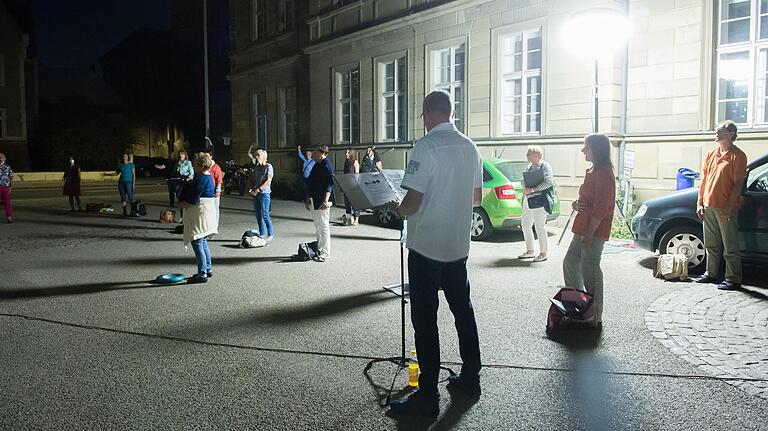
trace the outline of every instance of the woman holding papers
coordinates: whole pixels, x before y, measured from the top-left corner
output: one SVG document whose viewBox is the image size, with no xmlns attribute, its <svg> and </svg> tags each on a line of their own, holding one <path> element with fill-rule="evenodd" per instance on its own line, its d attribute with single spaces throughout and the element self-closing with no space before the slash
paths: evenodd
<svg viewBox="0 0 768 431">
<path fill-rule="evenodd" d="M 551 192 L 553 185 L 553 176 L 551 166 L 542 159 L 543 151 L 540 146 L 530 145 L 527 151 L 527 158 L 530 163 L 524 175 L 525 184 L 521 225 L 526 245 L 526 251 L 517 258 L 526 259 L 533 258 L 533 262 L 541 262 L 547 260 L 548 242 L 546 227 L 547 215 L 546 202 L 547 194 Z M 539 254 L 534 253 L 534 243 L 533 226 L 535 226 L 539 244 Z"/>
</svg>

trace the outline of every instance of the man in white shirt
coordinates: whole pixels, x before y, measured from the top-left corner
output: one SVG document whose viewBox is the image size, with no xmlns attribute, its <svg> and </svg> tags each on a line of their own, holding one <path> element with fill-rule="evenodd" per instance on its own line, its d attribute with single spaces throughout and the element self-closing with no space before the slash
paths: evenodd
<svg viewBox="0 0 768 431">
<path fill-rule="evenodd" d="M 460 375 L 449 377 L 449 384 L 474 397 L 480 396 L 479 373 L 481 366 L 477 328 L 470 296 L 470 288 L 466 267 L 470 244 L 470 231 L 473 207 L 480 204 L 482 196 L 482 171 L 480 154 L 475 144 L 467 137 L 458 131 L 452 122 L 453 102 L 449 92 L 438 90 L 430 93 L 424 100 L 422 117 L 428 133 L 414 144 L 402 184 L 408 191 L 401 204 L 392 206 L 397 214 L 408 217 L 406 246 L 409 250 L 408 264 L 412 321 L 420 369 L 419 390 L 408 397 L 391 403 L 390 408 L 394 413 L 413 414 L 435 417 L 439 414 L 439 395 L 437 387 L 440 362 L 439 334 L 437 324 L 438 290 L 442 289 L 455 320 L 463 364 Z"/>
</svg>

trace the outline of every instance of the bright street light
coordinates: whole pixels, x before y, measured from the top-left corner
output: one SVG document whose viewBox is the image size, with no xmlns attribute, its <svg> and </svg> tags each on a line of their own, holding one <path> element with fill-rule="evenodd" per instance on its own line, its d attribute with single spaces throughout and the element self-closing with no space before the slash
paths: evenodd
<svg viewBox="0 0 768 431">
<path fill-rule="evenodd" d="M 562 32 L 563 43 L 567 50 L 575 55 L 589 58 L 594 61 L 594 132 L 598 132 L 599 110 L 598 76 L 599 70 L 599 59 L 608 56 L 625 44 L 630 32 L 630 26 L 624 14 L 612 9 L 592 9 L 576 13 L 570 17 L 564 26 Z"/>
</svg>

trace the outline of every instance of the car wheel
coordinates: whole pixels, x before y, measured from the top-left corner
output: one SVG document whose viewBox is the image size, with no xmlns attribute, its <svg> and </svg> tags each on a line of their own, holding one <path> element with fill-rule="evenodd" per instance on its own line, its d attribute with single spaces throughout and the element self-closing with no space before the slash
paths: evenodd
<svg viewBox="0 0 768 431">
<path fill-rule="evenodd" d="M 471 240 L 485 240 L 491 236 L 493 229 L 489 218 L 485 211 L 482 208 L 478 207 L 473 209 L 471 228 Z"/>
<path fill-rule="evenodd" d="M 688 259 L 689 272 L 696 273 L 702 273 L 705 267 L 706 253 L 703 239 L 702 228 L 690 225 L 674 227 L 664 234 L 659 244 L 659 252 L 662 254 L 684 254 Z"/>
</svg>

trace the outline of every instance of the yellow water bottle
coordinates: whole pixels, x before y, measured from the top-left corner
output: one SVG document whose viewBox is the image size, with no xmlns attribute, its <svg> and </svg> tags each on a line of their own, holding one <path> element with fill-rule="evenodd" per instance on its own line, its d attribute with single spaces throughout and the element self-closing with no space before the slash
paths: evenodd
<svg viewBox="0 0 768 431">
<path fill-rule="evenodd" d="M 416 354 L 416 350 L 411 350 L 411 360 L 408 365 L 409 375 L 409 380 L 408 384 L 412 387 L 418 387 L 419 375 L 419 367 Z"/>
</svg>

